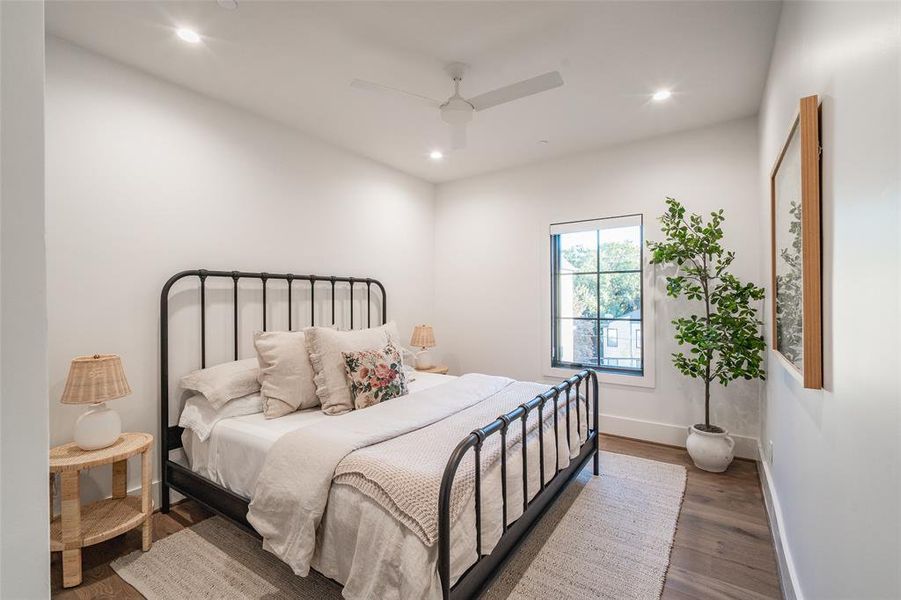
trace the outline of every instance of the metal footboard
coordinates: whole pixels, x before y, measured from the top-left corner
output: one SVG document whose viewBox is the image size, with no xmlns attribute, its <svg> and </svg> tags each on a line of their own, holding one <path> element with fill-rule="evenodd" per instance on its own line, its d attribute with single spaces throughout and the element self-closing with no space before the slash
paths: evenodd
<svg viewBox="0 0 901 600">
<path fill-rule="evenodd" d="M 449 459 L 443 474 L 439 495 L 438 571 L 444 599 L 474 598 L 490 583 L 508 557 L 555 498 L 581 470 L 591 457 L 594 461 L 594 474 L 599 475 L 598 381 L 595 371 L 583 370 L 481 428 L 475 430 L 460 442 Z M 451 493 L 457 471 L 462 461 L 471 449 L 475 463 L 474 499 L 475 511 L 476 561 L 451 587 Z M 491 435 L 500 435 L 500 468 L 502 504 L 502 535 L 490 552 L 483 554 L 482 533 L 482 481 L 481 448 Z M 559 439 L 563 433 L 558 424 L 559 398 L 564 397 L 567 448 L 571 448 L 570 393 L 575 390 L 576 435 L 579 440 L 582 418 L 586 421 L 587 438 L 579 445 L 579 453 L 566 468 L 559 469 L 559 460 L 555 454 L 555 475 L 546 482 L 544 446 L 545 442 L 544 410 L 548 401 L 553 404 L 554 447 L 559 449 Z M 507 432 L 518 424 L 522 429 L 521 451 L 522 471 L 523 513 L 516 521 L 508 524 Z M 540 489 L 529 499 L 527 421 L 531 412 L 536 410 L 538 414 L 538 432 Z M 585 417 L 581 412 L 580 389 L 584 385 Z"/>
</svg>

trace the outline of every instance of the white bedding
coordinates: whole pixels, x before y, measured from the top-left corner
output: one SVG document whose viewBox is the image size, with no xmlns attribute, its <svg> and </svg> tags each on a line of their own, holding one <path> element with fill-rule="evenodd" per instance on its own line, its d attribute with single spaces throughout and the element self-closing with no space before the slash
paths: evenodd
<svg viewBox="0 0 901 600">
<path fill-rule="evenodd" d="M 187 428 L 181 435 L 186 456 L 192 469 L 199 474 L 246 498 L 250 498 L 267 453 L 274 443 L 286 433 L 314 425 L 323 419 L 335 418 L 323 413 L 318 407 L 292 413 L 276 419 L 266 419 L 262 413 L 220 420 L 214 427 L 206 440 L 202 442 L 197 434 Z M 409 384 L 410 393 L 427 389 L 454 379 L 456 377 L 423 372 L 416 372 Z"/>
<path fill-rule="evenodd" d="M 315 553 L 310 563 L 312 568 L 344 585 L 343 596 L 349 599 L 377 599 L 440 598 L 440 585 L 435 568 L 437 546 L 428 546 L 375 502 L 353 487 L 335 484 L 329 490 L 327 508 L 317 531 Z M 246 497 L 251 496 L 269 450 L 278 439 L 287 433 L 333 418 L 315 409 L 268 421 L 260 414 L 219 421 L 208 441 L 201 443 L 186 431 L 183 437 L 186 452 L 195 471 Z M 500 466 L 496 463 L 483 474 L 483 551 L 489 551 L 501 534 Z M 452 560 L 451 569 L 454 582 L 475 559 L 474 513 L 471 497 L 460 518 L 453 523 L 451 533 Z M 513 522 L 521 512 L 521 462 L 511 459 L 508 463 L 508 521 Z M 529 496 L 539 490 L 538 443 L 529 435 Z M 451 381 L 450 377 L 417 372 L 411 393 Z M 559 452 L 565 456 L 566 436 L 561 435 L 560 445 L 556 451 L 553 444 L 545 444 L 546 463 L 551 465 Z M 577 452 L 580 440 L 585 440 L 587 420 L 583 413 L 579 435 L 573 435 L 570 451 Z M 517 446 L 510 449 L 508 456 L 519 457 Z M 553 469 L 548 469 L 547 477 L 553 476 Z M 559 425 L 564 428 L 565 418 Z M 571 416 L 575 425 L 575 412 Z"/>
</svg>

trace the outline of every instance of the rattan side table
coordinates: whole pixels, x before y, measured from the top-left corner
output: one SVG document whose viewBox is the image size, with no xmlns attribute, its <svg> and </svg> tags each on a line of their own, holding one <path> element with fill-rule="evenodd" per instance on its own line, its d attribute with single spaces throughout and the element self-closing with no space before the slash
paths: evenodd
<svg viewBox="0 0 901 600">
<path fill-rule="evenodd" d="M 449 367 L 445 365 L 436 365 L 431 367 L 423 369 L 416 368 L 417 371 L 424 372 L 439 374 L 447 374 L 449 370 Z"/>
<path fill-rule="evenodd" d="M 53 506 L 53 475 L 59 473 L 61 481 L 61 514 L 51 520 L 50 550 L 62 552 L 63 587 L 72 587 L 82 582 L 81 549 L 117 536 L 138 526 L 143 525 L 142 550 L 148 551 L 152 544 L 151 514 L 153 509 L 151 495 L 151 450 L 154 436 L 147 433 L 123 433 L 114 445 L 102 449 L 87 451 L 80 449 L 74 442 L 51 448 L 49 469 L 51 474 L 50 501 Z M 80 471 L 112 463 L 112 497 L 82 506 L 80 500 Z M 142 488 L 140 497 L 127 495 L 127 459 L 141 453 Z"/>
</svg>

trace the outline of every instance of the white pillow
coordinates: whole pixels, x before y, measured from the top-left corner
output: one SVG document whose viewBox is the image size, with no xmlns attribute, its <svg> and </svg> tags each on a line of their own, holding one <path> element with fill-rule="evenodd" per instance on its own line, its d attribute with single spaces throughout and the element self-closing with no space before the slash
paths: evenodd
<svg viewBox="0 0 901 600">
<path fill-rule="evenodd" d="M 264 410 L 265 418 L 276 418 L 301 409 L 313 408 L 320 404 L 314 381 L 314 375 L 305 342 L 304 332 L 258 332 L 254 336 L 254 344 L 258 355 L 260 384 Z"/>
<path fill-rule="evenodd" d="M 260 390 L 260 385 L 258 380 L 259 366 L 257 359 L 252 358 L 224 363 L 207 368 L 194 371 L 183 377 L 180 382 L 182 388 L 202 394 L 214 408 L 218 409 L 223 407 L 227 402 L 251 394 Z"/>
<path fill-rule="evenodd" d="M 321 403 L 323 412 L 330 415 L 342 414 L 354 410 L 354 402 L 346 372 L 343 353 L 370 350 L 381 350 L 389 341 L 399 346 L 399 336 L 395 322 L 390 322 L 382 326 L 370 329 L 343 331 L 322 327 L 311 327 L 304 330 L 309 357 L 314 373 L 314 380 L 317 395 Z"/>
<path fill-rule="evenodd" d="M 179 420 L 179 426 L 194 431 L 201 441 L 205 441 L 209 436 L 215 424 L 219 421 L 226 418 L 255 414 L 263 412 L 262 397 L 258 392 L 232 400 L 219 409 L 214 408 L 203 395 L 197 394 L 188 398 Z"/>
</svg>

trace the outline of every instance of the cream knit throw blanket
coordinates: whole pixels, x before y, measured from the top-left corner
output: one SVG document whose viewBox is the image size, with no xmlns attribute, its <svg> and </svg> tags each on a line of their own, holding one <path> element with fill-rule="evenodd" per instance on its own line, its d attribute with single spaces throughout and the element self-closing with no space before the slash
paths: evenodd
<svg viewBox="0 0 901 600">
<path fill-rule="evenodd" d="M 469 374 L 442 385 L 328 419 L 313 429 L 304 429 L 281 436 L 268 453 L 249 505 L 247 519 L 263 538 L 263 548 L 279 557 L 298 575 L 307 576 L 316 546 L 316 531 L 325 511 L 332 482 L 355 486 L 381 505 L 429 546 L 437 537 L 438 490 L 445 465 L 454 447 L 472 430 L 481 427 L 547 389 L 542 384 L 520 383 L 503 377 Z M 473 487 L 473 461 L 464 459 L 454 486 L 454 514 L 458 514 Z M 499 435 L 493 435 L 483 446 L 483 470 L 499 457 Z M 507 434 L 508 447 L 517 444 L 522 434 L 520 422 Z M 531 412 L 527 425 L 530 431 L 537 428 L 537 410 Z M 545 426 L 545 443 L 553 444 L 553 427 Z M 554 412 L 548 404 L 544 413 L 546 423 L 552 422 Z M 565 418 L 559 420 L 561 440 L 565 435 Z M 568 464 L 571 456 L 559 456 L 562 465 Z M 554 473 L 552 465 L 547 467 L 548 476 Z"/>
<path fill-rule="evenodd" d="M 341 461 L 355 450 L 396 438 L 428 426 L 479 403 L 514 384 L 510 379 L 477 374 L 469 374 L 442 385 L 328 419 L 314 428 L 305 428 L 280 437 L 268 453 L 254 490 L 247 517 L 249 522 L 263 538 L 263 547 L 290 565 L 297 575 L 307 575 L 315 549 L 317 528 L 325 511 L 333 478 Z"/>
<path fill-rule="evenodd" d="M 438 538 L 438 502 L 440 486 L 445 467 L 455 447 L 473 430 L 484 426 L 548 389 L 544 384 L 514 382 L 475 405 L 421 429 L 360 449 L 345 457 L 336 468 L 334 483 L 352 486 L 375 501 L 414 533 L 428 546 L 433 545 Z M 474 490 L 475 461 L 471 450 L 459 465 L 451 495 L 451 515 L 454 520 L 466 505 Z M 501 455 L 500 434 L 493 434 L 484 442 L 481 452 L 481 469 L 483 474 Z M 520 460 L 518 452 L 511 455 L 511 448 L 518 445 L 522 438 L 522 421 L 518 420 L 509 426 L 506 438 L 508 460 Z M 554 445 L 553 402 L 547 402 L 543 410 L 545 447 Z M 538 416 L 538 408 L 531 411 L 527 420 L 528 444 L 537 444 Z M 565 403 L 562 393 L 558 401 L 558 435 L 561 441 L 566 437 Z M 575 421 L 575 400 L 570 405 L 573 444 L 578 448 Z M 545 479 L 549 480 L 555 473 L 552 459 L 545 464 Z M 565 468 L 573 456 L 572 450 L 570 456 L 558 456 L 558 468 Z M 584 400 L 581 406 L 583 424 L 587 423 Z"/>
</svg>

